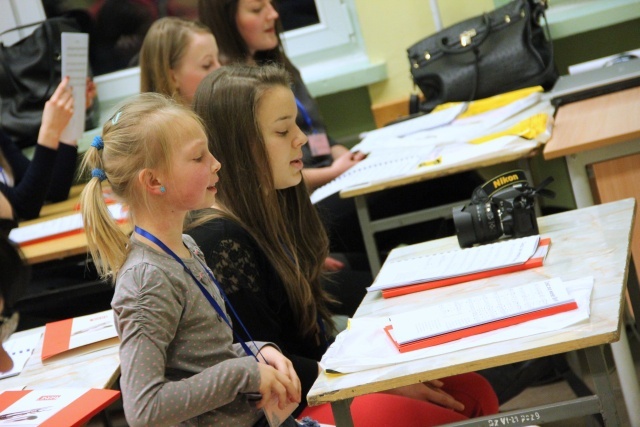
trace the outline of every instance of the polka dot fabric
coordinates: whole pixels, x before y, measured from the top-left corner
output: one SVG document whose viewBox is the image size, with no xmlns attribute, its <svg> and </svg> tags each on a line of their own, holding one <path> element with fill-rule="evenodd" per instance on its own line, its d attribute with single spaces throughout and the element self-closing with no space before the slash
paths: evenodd
<svg viewBox="0 0 640 427">
<path fill-rule="evenodd" d="M 131 426 L 169 426 L 173 425 L 194 426 L 253 426 L 262 416 L 262 412 L 255 409 L 243 394 L 258 391 L 260 378 L 256 360 L 246 355 L 239 344 L 233 344 L 232 331 L 205 298 L 193 280 L 177 261 L 166 254 L 140 243 L 132 236 L 130 253 L 117 278 L 112 305 L 120 339 L 121 378 L 120 382 L 126 419 Z M 182 260 L 214 297 L 223 308 L 224 301 L 196 256 L 203 257 L 191 237 L 184 235 L 184 242 L 192 253 L 192 258 Z"/>
</svg>

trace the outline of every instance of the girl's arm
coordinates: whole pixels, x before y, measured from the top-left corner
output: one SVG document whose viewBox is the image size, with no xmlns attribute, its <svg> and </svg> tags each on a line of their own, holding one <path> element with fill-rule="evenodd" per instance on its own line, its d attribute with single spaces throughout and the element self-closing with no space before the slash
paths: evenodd
<svg viewBox="0 0 640 427">
<path fill-rule="evenodd" d="M 76 174 L 77 152 L 77 141 L 60 141 L 58 148 L 58 153 L 52 175 L 51 184 L 45 200 L 52 202 L 59 202 L 67 199 Z M 91 108 L 95 100 L 97 93 L 97 88 L 92 79 L 88 77 L 87 79 L 85 97 L 85 105 L 87 109 Z"/>
<path fill-rule="evenodd" d="M 337 150 L 338 155 L 334 156 L 334 160 L 331 165 L 326 167 L 312 168 L 305 167 L 303 170 L 303 174 L 306 184 L 310 191 L 328 183 L 349 169 L 362 160 L 364 156 L 360 154 L 355 154 L 343 147 L 345 150 Z M 339 146 L 333 146 L 332 151 L 337 147 Z"/>
<path fill-rule="evenodd" d="M 12 164 L 15 180 L 15 187 L 1 186 L 0 190 L 10 202 L 15 216 L 19 219 L 32 219 L 38 217 L 48 190 L 53 180 L 53 172 L 57 157 L 60 136 L 71 118 L 73 113 L 73 98 L 68 87 L 68 78 L 64 78 L 52 96 L 45 104 L 42 121 L 39 131 L 37 143 L 32 161 L 26 162 L 24 156 L 18 156 L 15 151 L 11 151 L 11 145 L 4 142 L 3 146 L 7 145 L 11 158 L 16 160 Z M 72 176 L 75 169 L 75 155 L 74 160 L 71 171 Z"/>
<path fill-rule="evenodd" d="M 120 337 L 121 378 L 120 382 L 127 421 L 132 426 L 157 426 L 174 425 L 226 405 L 233 404 L 229 408 L 248 420 L 257 420 L 256 411 L 252 410 L 249 403 L 239 395 L 258 392 L 260 384 L 259 364 L 252 357 L 237 357 L 230 351 L 231 341 L 225 325 L 217 320 L 213 311 L 210 317 L 210 331 L 218 345 L 207 345 L 207 358 L 210 352 L 211 366 L 198 371 L 198 359 L 175 361 L 183 366 L 168 366 L 170 344 L 175 340 L 179 327 L 184 327 L 184 295 L 179 295 L 183 290 L 175 288 L 163 271 L 155 267 L 139 263 L 133 268 L 122 272 L 118 279 L 115 296 L 112 304 Z M 195 352 L 201 351 L 202 342 L 197 335 L 188 343 L 181 334 L 181 344 L 183 348 L 193 346 Z M 185 377 L 185 370 L 192 363 L 193 375 Z"/>
</svg>

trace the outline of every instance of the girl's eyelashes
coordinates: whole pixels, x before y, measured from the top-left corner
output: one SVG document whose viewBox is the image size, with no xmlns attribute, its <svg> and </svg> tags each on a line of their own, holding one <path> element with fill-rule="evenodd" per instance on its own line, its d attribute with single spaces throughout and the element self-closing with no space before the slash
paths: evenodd
<svg viewBox="0 0 640 427">
<path fill-rule="evenodd" d="M 276 133 L 280 136 L 284 136 L 288 135 L 289 131 L 290 130 L 287 130 L 283 131 L 277 131 Z"/>
</svg>

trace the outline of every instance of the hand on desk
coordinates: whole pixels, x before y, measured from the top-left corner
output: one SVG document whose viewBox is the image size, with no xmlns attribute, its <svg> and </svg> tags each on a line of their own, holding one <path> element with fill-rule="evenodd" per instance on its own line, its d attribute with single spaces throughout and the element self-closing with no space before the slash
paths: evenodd
<svg viewBox="0 0 640 427">
<path fill-rule="evenodd" d="M 460 402 L 456 400 L 450 395 L 442 390 L 443 382 L 439 380 L 426 381 L 427 382 L 410 385 L 397 388 L 385 391 L 389 394 L 398 395 L 415 399 L 427 401 L 453 410 L 459 412 L 464 411 L 464 405 Z"/>
</svg>

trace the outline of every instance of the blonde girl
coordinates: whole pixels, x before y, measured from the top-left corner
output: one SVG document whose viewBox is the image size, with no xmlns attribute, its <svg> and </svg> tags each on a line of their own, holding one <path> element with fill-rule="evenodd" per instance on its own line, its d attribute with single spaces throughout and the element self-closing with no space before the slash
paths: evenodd
<svg viewBox="0 0 640 427">
<path fill-rule="evenodd" d="M 159 94 L 145 93 L 130 100 L 103 126 L 102 137 L 97 137 L 84 158 L 83 169 L 91 172 L 91 177 L 81 196 L 82 214 L 91 254 L 101 275 L 115 280 L 115 289 L 112 305 L 120 338 L 121 384 L 125 415 L 130 426 L 207 425 L 252 426 L 264 418 L 262 407 L 276 395 L 280 406 L 300 401 L 300 384 L 290 362 L 274 347 L 265 343 L 234 344 L 224 300 L 209 269 L 205 267 L 201 252 L 191 238 L 181 233 L 187 211 L 211 206 L 215 201 L 220 164 L 208 150 L 207 139 L 200 120 L 191 110 Z M 129 237 L 110 217 L 102 195 L 102 184 L 107 180 L 114 193 L 128 208 L 134 233 Z M 254 355 L 258 348 L 261 356 L 259 363 Z"/>
<path fill-rule="evenodd" d="M 184 105 L 190 105 L 197 86 L 204 77 L 221 66 L 218 60 L 218 48 L 214 37 L 209 28 L 202 24 L 177 17 L 164 17 L 154 22 L 147 33 L 140 51 L 141 92 L 156 92 L 170 96 Z"/>
</svg>

